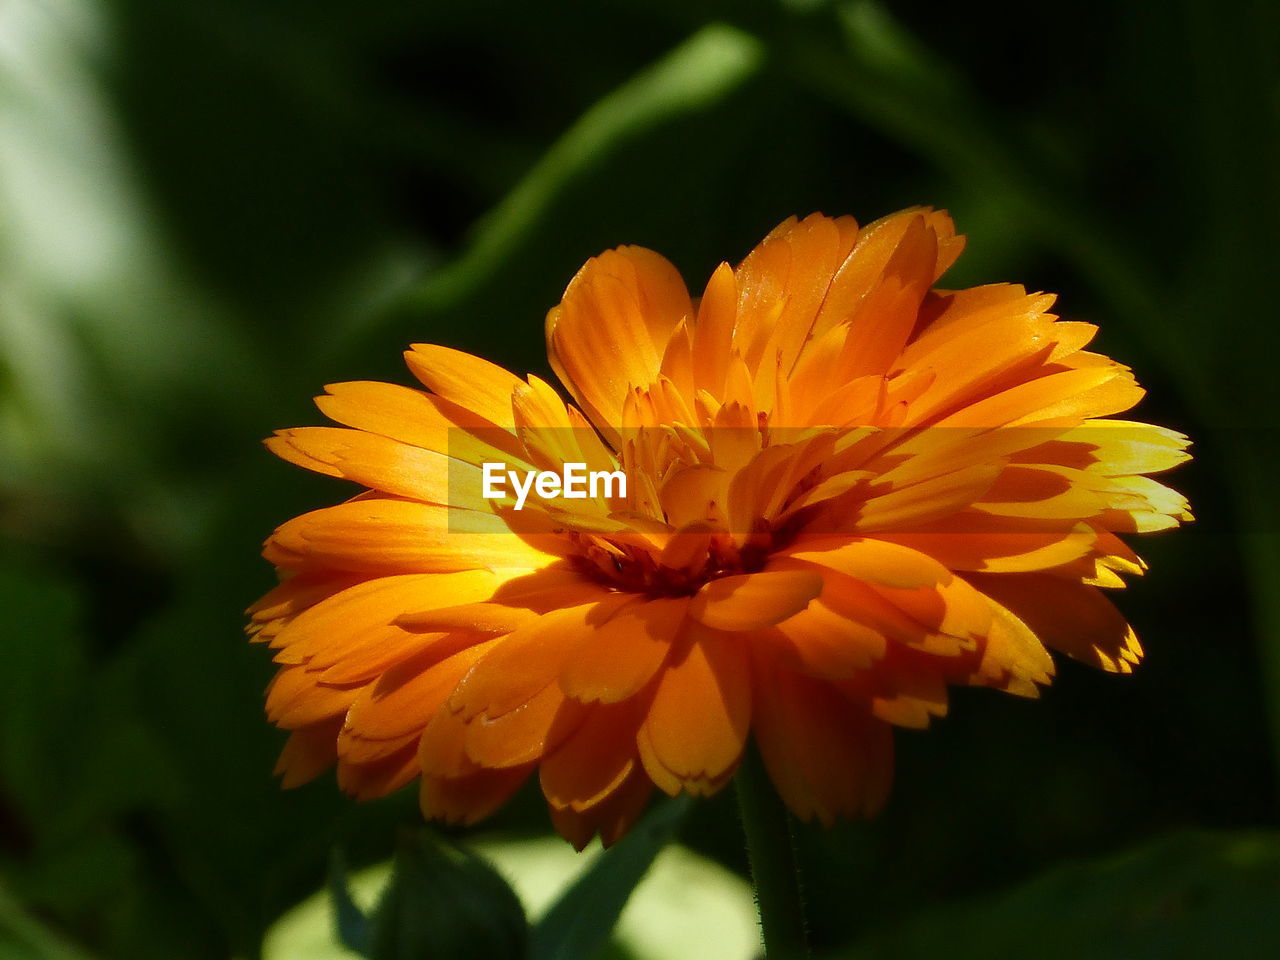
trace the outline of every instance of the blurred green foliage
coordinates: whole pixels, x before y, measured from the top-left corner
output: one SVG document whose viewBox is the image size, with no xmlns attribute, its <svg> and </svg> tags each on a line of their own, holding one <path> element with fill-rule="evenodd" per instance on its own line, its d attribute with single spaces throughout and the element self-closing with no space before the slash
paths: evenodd
<svg viewBox="0 0 1280 960">
<path fill-rule="evenodd" d="M 642 879 L 661 850 L 672 838 L 692 803 L 689 797 L 682 796 L 674 800 L 663 800 L 605 855 L 600 857 L 551 907 L 532 932 L 530 960 L 568 960 L 575 957 L 596 957 L 608 945 L 610 932 L 636 886 Z"/>
<path fill-rule="evenodd" d="M 911 960 L 930 957 L 1036 957 L 1045 960 L 1074 960 L 1083 956 L 1101 960 L 1196 960 L 1203 957 L 1260 958 L 1275 956 L 1280 947 L 1280 929 L 1274 907 L 1280 895 L 1280 846 L 1274 833 L 1220 835 L 1186 832 L 1100 862 L 1059 865 L 1013 891 L 934 909 L 862 944 L 847 955 L 858 960 Z"/>
<path fill-rule="evenodd" d="M 915 202 L 950 208 L 971 244 L 948 283 L 1013 280 L 1062 293 L 1061 311 L 1102 324 L 1101 348 L 1133 365 L 1152 393 L 1141 412 L 1196 437 L 1198 460 L 1177 475 L 1201 517 L 1196 528 L 1142 543 L 1153 572 L 1120 600 L 1147 643 L 1149 660 L 1133 678 L 1101 677 L 1067 663 L 1039 703 L 961 690 L 949 718 L 927 734 L 900 733 L 896 795 L 879 821 L 800 831 L 814 944 L 835 950 L 869 934 L 868 956 L 910 956 L 984 942 L 1022 952 L 1019 930 L 1075 931 L 1124 944 L 1219 944 L 1218 955 L 1249 956 L 1268 934 L 1263 895 L 1276 884 L 1274 768 L 1280 734 L 1280 529 L 1271 291 L 1280 208 L 1280 12 L 1262 1 L 1033 5 L 828 2 L 824 0 L 339 3 L 328 0 L 11 0 L 0 9 L 0 498 L 0 957 L 253 958 L 274 919 L 321 885 L 332 844 L 360 864 L 388 858 L 397 824 L 417 822 L 412 792 L 357 808 L 326 781 L 284 794 L 269 776 L 282 737 L 260 718 L 268 657 L 242 641 L 240 611 L 273 581 L 255 554 L 264 535 L 287 517 L 346 495 L 339 485 L 275 463 L 256 442 L 276 427 L 319 421 L 306 399 L 333 379 L 406 378 L 398 353 L 408 341 L 441 341 L 546 376 L 540 319 L 587 256 L 619 243 L 644 243 L 669 255 L 696 288 L 720 259 L 737 260 L 779 219 L 817 209 L 867 220 Z M 741 872 L 745 865 L 730 797 L 698 804 L 682 831 L 684 842 Z M 547 817 L 530 791 L 485 829 L 516 835 L 545 834 Z M 1097 876 L 1063 862 L 1101 856 Z"/>
<path fill-rule="evenodd" d="M 527 952 L 527 929 L 523 909 L 513 890 L 484 859 L 462 847 L 448 845 L 424 830 L 404 832 L 397 847 L 392 878 L 369 920 L 367 934 L 344 928 L 342 939 L 363 955 L 378 960 L 417 960 L 427 954 L 435 960 L 465 960 L 479 956 L 503 960 L 523 960 Z"/>
</svg>

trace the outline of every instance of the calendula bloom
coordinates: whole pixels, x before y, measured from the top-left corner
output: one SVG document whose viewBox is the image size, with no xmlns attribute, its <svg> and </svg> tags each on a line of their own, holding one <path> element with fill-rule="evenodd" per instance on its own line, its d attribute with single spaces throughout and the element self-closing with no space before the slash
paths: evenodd
<svg viewBox="0 0 1280 960">
<path fill-rule="evenodd" d="M 880 808 L 891 782 L 891 726 L 922 727 L 946 710 L 949 684 L 983 685 L 1031 697 L 1054 673 L 1049 648 L 1113 672 L 1129 673 L 1141 654 L 1135 634 L 1103 593 L 1145 567 L 1118 535 L 1164 529 L 1190 517 L 1183 497 L 1146 476 L 1185 461 L 1186 438 L 1163 427 L 1112 419 L 1143 396 L 1128 368 L 1086 349 L 1096 327 L 1049 314 L 1055 297 L 1004 283 L 951 292 L 933 287 L 964 245 L 946 213 L 913 208 L 868 225 L 817 215 L 781 223 L 736 269 L 722 263 L 696 300 L 665 258 L 627 246 L 588 261 L 546 320 L 549 359 L 574 404 L 547 383 L 443 346 L 414 345 L 405 358 L 425 390 L 374 382 L 335 383 L 316 402 L 339 426 L 281 430 L 267 445 L 283 459 L 364 487 L 352 500 L 290 520 L 268 539 L 264 555 L 281 570 L 282 583 L 253 607 L 251 633 L 274 648 L 280 668 L 266 696 L 269 719 L 291 732 L 278 766 L 287 787 L 305 782 L 336 763 L 340 787 L 359 798 L 378 797 L 418 779 L 426 816 L 469 824 L 491 813 L 535 772 L 558 830 L 575 844 L 619 838 L 653 792 L 712 794 L 731 778 L 750 735 L 789 809 L 823 822 Z M 513 484 L 573 464 L 626 477 L 626 488 L 559 497 L 539 486 L 516 508 Z M 485 466 L 507 481 L 499 495 L 485 494 Z"/>
</svg>

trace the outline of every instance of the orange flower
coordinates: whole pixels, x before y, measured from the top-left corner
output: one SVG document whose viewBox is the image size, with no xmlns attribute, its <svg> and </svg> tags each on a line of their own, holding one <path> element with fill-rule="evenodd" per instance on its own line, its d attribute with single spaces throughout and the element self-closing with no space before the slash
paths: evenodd
<svg viewBox="0 0 1280 960">
<path fill-rule="evenodd" d="M 546 320 L 550 362 L 578 406 L 566 405 L 550 385 L 441 346 L 414 345 L 405 358 L 426 391 L 370 381 L 329 385 L 317 405 L 341 426 L 281 430 L 267 445 L 287 461 L 367 487 L 355 499 L 290 520 L 268 539 L 265 553 L 284 581 L 253 607 L 251 633 L 274 648 L 280 669 L 266 696 L 269 719 L 292 732 L 278 765 L 287 787 L 310 780 L 336 762 L 340 787 L 359 798 L 377 797 L 419 779 L 425 815 L 469 824 L 493 812 L 536 770 L 556 827 L 576 845 L 623 835 L 653 791 L 712 794 L 729 780 L 751 734 L 784 801 L 802 819 L 873 813 L 884 801 L 891 777 L 891 725 L 922 727 L 946 710 L 948 684 L 984 685 L 1031 697 L 1054 673 L 1047 646 L 1110 671 L 1129 673 L 1141 653 L 1134 633 L 1102 592 L 1144 565 L 1116 534 L 1167 529 L 1190 517 L 1183 497 L 1145 476 L 1185 460 L 1186 437 L 1159 427 L 1104 418 L 1128 409 L 1144 395 L 1125 366 L 1084 349 L 1096 328 L 1048 314 L 1055 297 L 1001 284 L 950 292 L 932 288 L 963 247 L 946 213 L 913 208 L 867 226 L 817 215 L 780 224 L 735 270 L 722 263 L 696 301 L 668 261 L 645 248 L 621 247 L 587 262 Z M 628 489 L 570 499 L 531 492 L 525 504 L 482 496 L 483 463 L 522 475 L 576 464 L 625 475 Z"/>
</svg>

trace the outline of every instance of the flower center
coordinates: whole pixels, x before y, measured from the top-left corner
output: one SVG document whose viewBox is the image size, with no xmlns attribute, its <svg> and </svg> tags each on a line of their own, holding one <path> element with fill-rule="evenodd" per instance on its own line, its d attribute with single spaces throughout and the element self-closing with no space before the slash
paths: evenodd
<svg viewBox="0 0 1280 960">
<path fill-rule="evenodd" d="M 620 542 L 616 539 L 584 534 L 572 534 L 577 547 L 576 561 L 587 574 L 621 590 L 653 596 L 690 596 L 708 582 L 722 577 L 759 571 L 776 545 L 774 536 L 766 531 L 748 536 L 745 540 L 721 533 L 682 533 L 671 536 L 660 550 L 656 544 Z"/>
</svg>

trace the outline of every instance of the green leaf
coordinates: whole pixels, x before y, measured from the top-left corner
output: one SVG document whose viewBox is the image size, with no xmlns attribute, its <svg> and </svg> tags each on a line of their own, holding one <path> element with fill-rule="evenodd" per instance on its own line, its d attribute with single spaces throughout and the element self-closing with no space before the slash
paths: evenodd
<svg viewBox="0 0 1280 960">
<path fill-rule="evenodd" d="M 597 955 L 608 944 L 614 925 L 636 886 L 645 875 L 654 859 L 671 840 L 692 803 L 689 797 L 683 796 L 662 804 L 651 812 L 568 889 L 535 927 L 532 934 L 531 960 L 587 960 Z"/>
<path fill-rule="evenodd" d="M 458 258 L 430 274 L 422 283 L 409 291 L 391 313 L 415 319 L 454 309 L 506 275 L 510 263 L 534 245 L 543 243 L 562 197 L 590 174 L 674 123 L 717 106 L 759 73 L 764 61 L 764 48 L 753 36 L 725 25 L 712 23 L 588 108 L 514 187 L 474 228 L 467 246 Z M 335 355 L 345 346 L 346 340 L 326 346 Z M 350 329 L 347 335 L 358 338 L 363 330 Z"/>
<path fill-rule="evenodd" d="M 348 885 L 345 859 L 336 847 L 331 856 L 328 877 L 328 884 L 333 906 L 333 917 L 336 934 L 342 943 L 362 956 L 369 957 L 371 944 L 372 930 L 369 919 L 354 900 Z"/>
<path fill-rule="evenodd" d="M 626 146 L 627 142 L 677 115 L 694 112 L 722 98 L 752 75 L 763 59 L 760 45 L 750 36 L 726 26 L 712 25 L 698 32 L 668 55 L 593 106 L 570 128 L 497 208 L 487 215 L 466 254 L 455 265 L 433 276 L 419 294 L 428 303 L 458 299 L 492 275 L 521 237 L 536 228 L 553 197 L 587 168 L 599 164 L 602 158 Z"/>
<path fill-rule="evenodd" d="M 1258 958 L 1280 956 L 1280 833 L 1184 833 L 1169 837 L 1114 858 L 1061 866 L 1008 893 L 949 905 L 919 914 L 901 927 L 871 938 L 840 956 L 855 960 L 911 960 L 944 956 L 954 958 L 1035 957 L 1039 960 L 1145 960 L 1200 960 L 1205 957 Z"/>
<path fill-rule="evenodd" d="M 1070 261 L 1120 313 L 1159 329 L 1163 310 L 1150 293 L 1150 272 L 1135 248 L 1116 235 L 1114 221 L 1074 191 L 1051 160 L 1033 147 L 1020 129 L 997 116 L 957 71 L 947 66 L 946 58 L 917 39 L 893 16 L 887 5 L 873 0 L 848 0 L 837 5 L 830 21 L 814 21 L 780 44 L 793 75 L 813 91 L 844 107 L 852 116 L 931 162 L 1000 220 L 1003 231 L 1021 230 Z M 1152 344 L 1169 363 L 1181 345 L 1167 338 Z"/>
<path fill-rule="evenodd" d="M 372 919 L 369 956 L 376 960 L 470 960 L 481 957 L 491 960 L 518 960 L 527 954 L 527 926 L 523 908 L 511 887 L 484 859 L 456 844 L 439 838 L 426 829 L 405 833 L 398 847 L 392 879 Z"/>
</svg>

